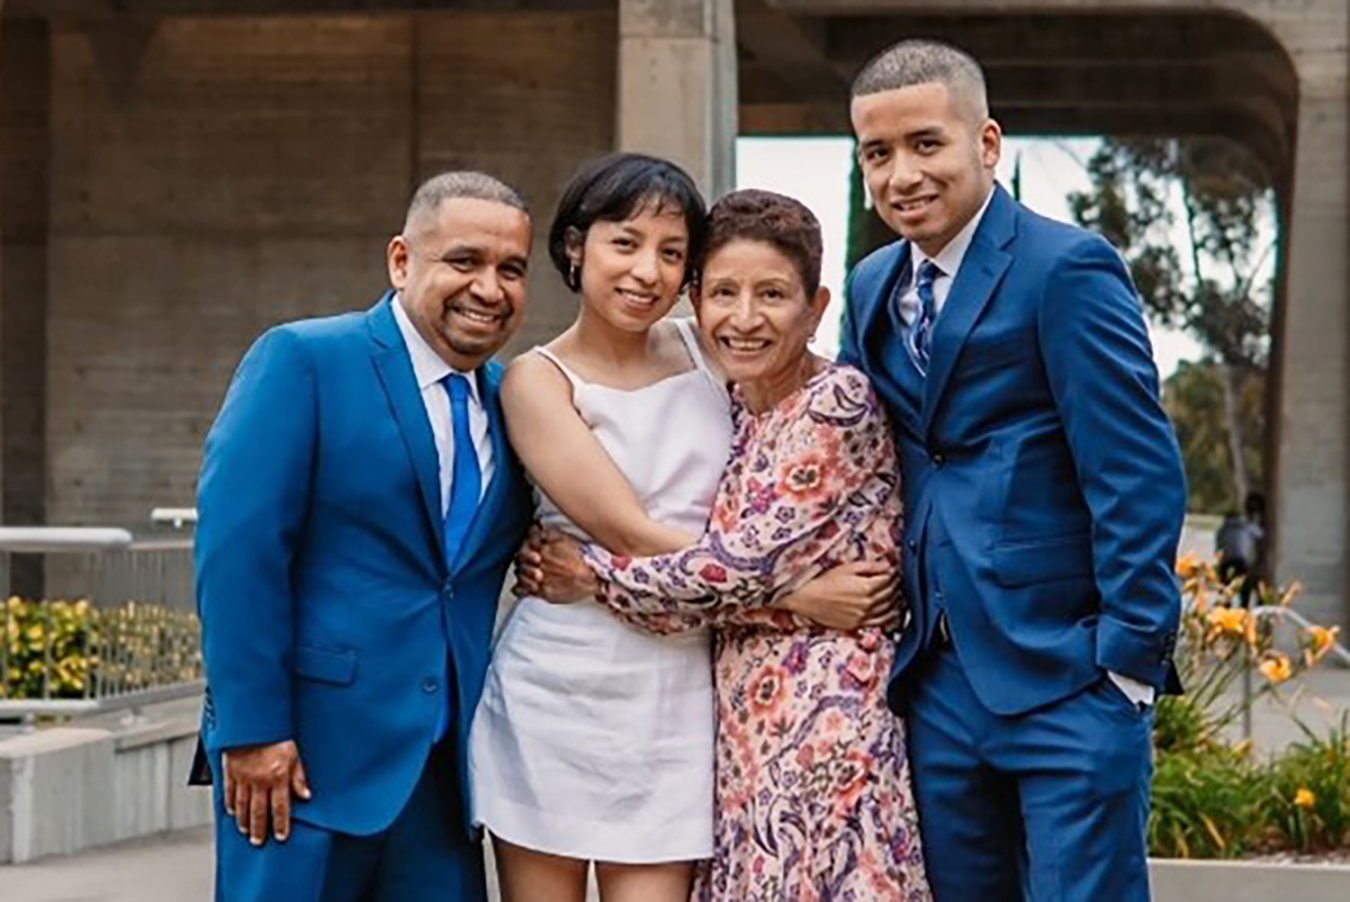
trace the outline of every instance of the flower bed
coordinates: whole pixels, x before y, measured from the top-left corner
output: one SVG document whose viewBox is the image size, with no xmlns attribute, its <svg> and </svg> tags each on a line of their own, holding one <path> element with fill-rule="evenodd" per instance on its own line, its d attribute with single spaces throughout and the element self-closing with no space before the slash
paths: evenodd
<svg viewBox="0 0 1350 902">
<path fill-rule="evenodd" d="M 194 680 L 201 676 L 200 631 L 195 613 L 158 604 L 130 601 L 111 607 L 95 606 L 84 600 L 33 602 L 14 597 L 0 604 L 4 625 L 4 669 L 0 676 L 0 699 L 77 699 L 130 692 Z"/>
<path fill-rule="evenodd" d="M 1221 584 L 1212 566 L 1187 560 L 1178 567 L 1186 599 L 1176 661 L 1188 694 L 1160 699 L 1156 710 L 1153 808 L 1148 831 L 1153 856 L 1181 858 L 1232 858 L 1285 853 L 1336 855 L 1350 848 L 1350 735 L 1345 717 L 1323 736 L 1301 724 L 1305 739 L 1272 756 L 1258 755 L 1247 741 L 1231 742 L 1229 732 L 1250 704 L 1267 696 L 1280 696 L 1309 669 L 1318 665 L 1337 642 L 1338 628 L 1308 627 L 1291 630 L 1276 619 L 1261 619 L 1238 605 L 1237 586 Z M 1262 603 L 1288 608 L 1298 595 L 1297 586 L 1279 595 L 1262 591 Z M 1254 688 L 1247 697 L 1234 691 L 1248 678 Z"/>
</svg>

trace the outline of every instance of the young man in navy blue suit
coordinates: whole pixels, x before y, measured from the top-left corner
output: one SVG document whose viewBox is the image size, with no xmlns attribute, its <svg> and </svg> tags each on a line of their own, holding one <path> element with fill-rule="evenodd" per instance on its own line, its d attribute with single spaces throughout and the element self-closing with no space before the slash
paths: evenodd
<svg viewBox="0 0 1350 902">
<path fill-rule="evenodd" d="M 515 191 L 483 173 L 457 172 L 434 177 L 420 188 L 386 254 L 392 289 L 366 312 L 281 325 L 264 334 L 244 356 L 206 443 L 200 483 L 196 558 L 207 687 L 201 737 L 216 789 L 217 902 L 482 902 L 486 897 L 482 852 L 464 804 L 467 734 L 482 687 L 503 575 L 528 525 L 531 507 L 522 473 L 508 448 L 498 400 L 500 367 L 489 360 L 518 327 L 526 306 L 525 276 L 532 235 L 526 206 Z"/>
<path fill-rule="evenodd" d="M 946 45 L 916 41 L 895 45 L 870 62 L 854 81 L 851 111 L 861 166 L 878 214 L 902 238 L 864 259 L 851 274 L 841 359 L 868 372 L 893 413 L 905 482 L 907 623 L 888 690 L 892 708 L 908 717 L 910 751 L 928 872 L 937 901 L 1133 902 L 1149 898 L 1145 840 L 1151 770 L 1151 706 L 1158 692 L 1178 690 L 1171 658 L 1180 611 L 1173 561 L 1185 510 L 1184 474 L 1172 429 L 1160 407 L 1157 375 L 1139 301 L 1120 255 L 1097 235 L 1034 215 L 994 183 L 1002 133 L 989 115 L 983 74 L 972 58 Z"/>
</svg>

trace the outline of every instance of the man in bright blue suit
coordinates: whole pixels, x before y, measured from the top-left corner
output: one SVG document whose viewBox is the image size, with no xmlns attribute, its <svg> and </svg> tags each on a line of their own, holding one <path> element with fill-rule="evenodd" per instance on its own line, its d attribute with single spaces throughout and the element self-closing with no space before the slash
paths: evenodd
<svg viewBox="0 0 1350 902">
<path fill-rule="evenodd" d="M 1174 434 L 1159 404 L 1158 380 L 1140 304 L 1120 255 L 1099 236 L 1033 214 L 995 184 L 1002 133 L 989 117 L 983 73 L 972 58 L 945 45 L 915 40 L 894 46 L 871 61 L 855 79 L 851 109 L 861 167 L 880 217 L 903 238 L 864 259 L 851 274 L 841 359 L 867 371 L 893 413 L 907 500 L 905 589 L 911 606 L 888 691 L 892 708 L 908 716 L 910 756 L 928 872 L 937 901 L 1133 902 L 1149 898 L 1145 837 L 1151 770 L 1151 705 L 1157 692 L 1178 690 L 1172 659 L 1180 599 L 1172 569 L 1185 507 L 1184 477 Z"/>
<path fill-rule="evenodd" d="M 199 489 L 197 573 L 207 686 L 202 735 L 216 790 L 217 902 L 479 902 L 486 898 L 481 847 L 465 805 L 467 735 L 481 691 L 504 573 L 528 526 L 530 508 L 523 474 L 508 447 L 498 400 L 500 367 L 489 360 L 518 327 L 526 306 L 525 276 L 532 235 L 527 207 L 515 191 L 482 172 L 440 174 L 420 187 L 386 256 L 393 288 L 370 311 L 277 326 L 261 337 L 242 360 L 207 442 Z"/>
</svg>

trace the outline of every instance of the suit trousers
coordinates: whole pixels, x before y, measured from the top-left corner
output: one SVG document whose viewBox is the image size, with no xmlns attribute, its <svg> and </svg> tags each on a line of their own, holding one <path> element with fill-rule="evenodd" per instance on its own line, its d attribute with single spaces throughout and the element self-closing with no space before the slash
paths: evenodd
<svg viewBox="0 0 1350 902">
<path fill-rule="evenodd" d="M 220 780 L 216 780 L 215 797 L 217 867 L 215 902 L 475 902 L 487 902 L 482 843 L 466 836 L 453 751 L 446 742 L 433 747 L 423 774 L 403 810 L 385 831 L 369 836 L 356 836 L 334 832 L 293 819 L 291 837 L 283 844 L 270 837 L 263 847 L 253 848 L 224 809 Z"/>
<path fill-rule="evenodd" d="M 1000 716 L 986 709 L 973 692 L 956 649 L 949 645 L 925 651 L 911 691 L 908 718 L 909 751 L 928 875 L 936 902 L 1144 902 L 1149 899 L 1146 840 L 1151 774 L 1151 709 L 1140 710 L 1108 677 L 1065 699 L 1020 715 Z"/>
</svg>

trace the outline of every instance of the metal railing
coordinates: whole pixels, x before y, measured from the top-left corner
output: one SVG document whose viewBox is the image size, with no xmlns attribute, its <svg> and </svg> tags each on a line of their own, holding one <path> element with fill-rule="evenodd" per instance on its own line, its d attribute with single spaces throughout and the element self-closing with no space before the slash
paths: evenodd
<svg viewBox="0 0 1350 902">
<path fill-rule="evenodd" d="M 36 716 L 84 714 L 133 707 L 197 694 L 202 688 L 200 628 L 195 609 L 191 537 L 176 536 L 138 540 L 121 528 L 0 527 L 0 719 L 30 719 Z M 11 591 L 11 564 L 25 555 L 40 560 L 43 590 L 38 597 L 23 597 Z"/>
<path fill-rule="evenodd" d="M 1296 630 L 1307 630 L 1316 625 L 1298 611 L 1283 605 L 1257 605 L 1250 609 L 1251 616 L 1256 619 L 1273 621 L 1276 627 L 1285 626 L 1291 623 Z M 1253 713 L 1252 709 L 1255 698 L 1254 676 L 1252 663 L 1250 659 L 1242 671 L 1240 683 L 1242 700 L 1241 734 L 1244 739 L 1250 741 L 1254 735 Z M 1333 642 L 1326 651 L 1326 657 L 1336 659 L 1343 665 L 1350 666 L 1350 650 L 1343 644 Z"/>
</svg>

